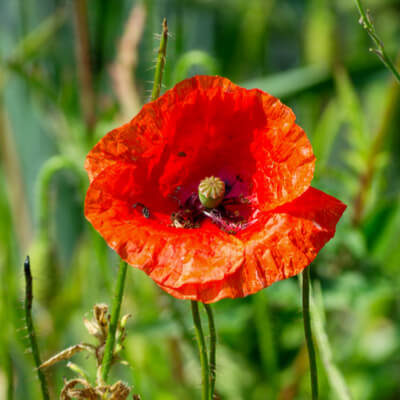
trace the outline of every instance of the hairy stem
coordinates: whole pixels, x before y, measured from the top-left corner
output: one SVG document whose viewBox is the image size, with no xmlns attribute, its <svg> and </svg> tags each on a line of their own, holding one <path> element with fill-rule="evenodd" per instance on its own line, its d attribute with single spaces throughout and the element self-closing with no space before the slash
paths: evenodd
<svg viewBox="0 0 400 400">
<path fill-rule="evenodd" d="M 165 64 L 167 47 L 168 32 L 168 28 L 166 19 L 164 18 L 162 25 L 162 31 L 159 50 L 158 53 L 154 81 L 151 98 L 152 101 L 159 97 L 161 89 L 162 79 L 163 72 Z"/>
<path fill-rule="evenodd" d="M 210 400 L 209 393 L 210 393 L 209 370 L 207 352 L 204 336 L 201 324 L 200 316 L 199 311 L 198 302 L 194 301 L 191 301 L 192 314 L 198 346 L 201 366 L 202 374 L 202 400 Z"/>
<path fill-rule="evenodd" d="M 108 333 L 105 346 L 104 355 L 102 360 L 101 371 L 101 378 L 105 384 L 107 380 L 108 376 L 113 359 L 114 348 L 116 336 L 116 330 L 117 330 L 122 300 L 125 283 L 127 267 L 127 263 L 121 259 L 114 294 L 112 305 L 111 314 Z"/>
<path fill-rule="evenodd" d="M 312 396 L 312 400 L 318 400 L 318 378 L 316 361 L 316 357 L 312 334 L 311 324 L 310 309 L 310 267 L 307 267 L 302 273 L 302 293 L 303 313 L 304 329 L 308 353 L 309 359 L 311 380 Z"/>
<path fill-rule="evenodd" d="M 210 382 L 209 395 L 210 399 L 213 399 L 214 395 L 215 388 L 216 374 L 216 348 L 217 340 L 215 324 L 213 314 L 212 307 L 208 304 L 204 304 L 207 314 L 209 327 L 210 337 L 209 363 L 209 378 Z"/>
<path fill-rule="evenodd" d="M 48 400 L 50 399 L 46 380 L 42 370 L 38 368 L 41 364 L 41 360 L 40 355 L 33 324 L 32 313 L 33 290 L 32 289 L 32 278 L 30 266 L 30 260 L 28 255 L 24 263 L 25 284 L 25 317 L 29 340 L 31 349 L 36 367 L 37 372 L 42 392 L 42 396 L 44 400 Z"/>
<path fill-rule="evenodd" d="M 111 313 L 111 317 L 101 368 L 101 380 L 105 383 L 107 380 L 109 372 L 113 359 L 113 354 L 115 342 L 115 336 L 118 324 L 121 304 L 122 300 L 127 268 L 127 263 L 121 260 L 114 296 Z M 160 92 L 163 71 L 165 63 L 167 41 L 168 29 L 166 19 L 163 19 L 163 28 L 157 62 L 155 76 L 155 80 L 152 93 L 152 100 L 155 100 L 159 96 Z"/>
<path fill-rule="evenodd" d="M 371 38 L 375 44 L 376 48 L 370 50 L 373 52 L 380 58 L 383 63 L 392 73 L 400 84 L 400 72 L 396 68 L 393 62 L 387 53 L 385 49 L 384 45 L 382 41 L 377 34 L 375 27 L 368 13 L 364 9 L 361 0 L 355 0 L 358 10 L 361 16 L 360 22 Z"/>
</svg>

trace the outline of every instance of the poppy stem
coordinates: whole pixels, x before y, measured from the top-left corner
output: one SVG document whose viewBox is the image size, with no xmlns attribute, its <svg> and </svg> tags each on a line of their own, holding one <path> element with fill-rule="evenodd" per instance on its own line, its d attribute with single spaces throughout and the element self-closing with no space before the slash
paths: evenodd
<svg viewBox="0 0 400 400">
<path fill-rule="evenodd" d="M 318 378 L 316 361 L 316 357 L 312 334 L 311 324 L 310 307 L 310 267 L 307 268 L 302 271 L 302 295 L 303 313 L 304 329 L 308 353 L 309 359 L 311 379 L 312 396 L 312 400 L 318 400 Z"/>
<path fill-rule="evenodd" d="M 376 54 L 393 75 L 396 79 L 399 84 L 400 82 L 400 74 L 392 60 L 387 53 L 385 49 L 384 44 L 380 38 L 377 33 L 374 25 L 368 11 L 369 10 L 365 11 L 361 2 L 361 0 L 355 0 L 358 10 L 360 14 L 360 23 L 366 31 L 377 47 L 369 50 Z"/>
<path fill-rule="evenodd" d="M 44 400 L 50 400 L 46 379 L 43 372 L 39 367 L 41 364 L 41 360 L 35 332 L 33 324 L 32 311 L 33 292 L 32 287 L 32 278 L 30 266 L 30 261 L 29 256 L 27 256 L 24 263 L 25 285 L 25 317 L 29 340 L 32 353 L 36 367 L 37 372 L 42 392 L 42 396 Z"/>
<path fill-rule="evenodd" d="M 167 47 L 168 31 L 167 21 L 164 17 L 162 24 L 162 31 L 160 43 L 160 47 L 158 53 L 155 73 L 155 77 L 152 91 L 151 100 L 153 101 L 159 97 L 161 89 L 162 79 L 163 72 L 165 64 Z"/>
<path fill-rule="evenodd" d="M 195 301 L 191 301 L 192 314 L 198 346 L 201 366 L 202 372 L 202 400 L 212 400 L 209 396 L 210 390 L 209 391 L 210 383 L 209 368 L 208 364 L 207 351 L 203 332 L 201 322 L 199 311 L 198 303 Z"/>
<path fill-rule="evenodd" d="M 210 394 L 209 399 L 213 399 L 215 387 L 216 373 L 216 346 L 217 340 L 215 324 L 213 314 L 212 307 L 208 304 L 204 304 L 207 314 L 209 327 L 210 337 L 209 365 L 210 388 Z"/>
<path fill-rule="evenodd" d="M 125 282 L 127 268 L 127 264 L 125 261 L 121 260 L 118 273 L 112 305 L 111 314 L 108 333 L 105 345 L 104 355 L 102 360 L 101 371 L 101 377 L 104 383 L 107 381 L 108 376 L 113 359 L 115 340 L 117 327 L 118 327 L 120 311 L 122 300 Z"/>
</svg>

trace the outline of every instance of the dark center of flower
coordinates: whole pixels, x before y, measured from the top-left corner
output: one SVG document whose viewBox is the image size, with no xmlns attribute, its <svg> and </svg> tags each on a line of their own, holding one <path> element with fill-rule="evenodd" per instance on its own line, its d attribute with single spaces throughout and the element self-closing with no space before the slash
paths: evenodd
<svg viewBox="0 0 400 400">
<path fill-rule="evenodd" d="M 218 177 L 211 176 L 203 179 L 198 186 L 198 193 L 192 193 L 183 204 L 180 204 L 180 209 L 176 212 L 172 213 L 171 218 L 172 225 L 177 228 L 199 228 L 201 223 L 204 219 L 208 218 L 220 228 L 227 233 L 234 234 L 248 226 L 248 221 L 239 210 L 244 206 L 249 204 L 249 200 L 241 195 L 238 197 L 227 197 L 233 185 L 226 184 L 223 180 Z"/>
</svg>

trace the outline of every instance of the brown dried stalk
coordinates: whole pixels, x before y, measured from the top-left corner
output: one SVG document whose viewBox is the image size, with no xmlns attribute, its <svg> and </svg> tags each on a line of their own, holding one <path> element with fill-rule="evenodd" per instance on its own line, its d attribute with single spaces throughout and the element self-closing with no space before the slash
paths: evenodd
<svg viewBox="0 0 400 400">
<path fill-rule="evenodd" d="M 88 25 L 88 17 L 86 0 L 74 0 L 75 25 L 76 35 L 75 45 L 78 71 L 81 90 L 81 96 L 80 96 L 83 115 L 88 133 L 92 133 L 96 123 L 95 102 L 95 95 L 93 85 L 93 81 L 90 54 L 90 45 Z"/>
<path fill-rule="evenodd" d="M 95 350 L 94 346 L 92 346 L 88 344 L 76 344 L 78 345 L 71 346 L 68 348 L 63 350 L 41 364 L 40 367 L 41 369 L 49 367 L 60 361 L 69 359 L 70 358 L 75 354 L 82 351 L 86 350 L 87 351 L 93 351 Z"/>
<path fill-rule="evenodd" d="M 84 318 L 84 323 L 90 335 L 94 336 L 97 340 L 97 345 L 82 343 L 75 345 L 63 350 L 46 361 L 39 366 L 40 370 L 49 367 L 60 361 L 70 359 L 74 354 L 85 351 L 95 356 L 97 367 L 97 377 L 95 385 L 90 383 L 85 372 L 76 364 L 70 362 L 66 365 L 72 370 L 80 375 L 79 379 L 78 377 L 65 382 L 60 396 L 61 400 L 79 399 L 96 400 L 100 399 L 105 400 L 123 400 L 127 399 L 130 393 L 130 388 L 125 384 L 119 381 L 111 385 L 107 385 L 101 375 L 101 368 L 106 340 L 110 329 L 110 320 L 108 312 L 108 306 L 105 304 L 96 304 L 93 309 L 93 318 L 90 320 Z M 126 337 L 126 322 L 131 315 L 127 314 L 120 319 L 117 324 L 118 328 L 116 338 L 117 344 L 113 352 L 111 363 L 119 362 L 119 353 L 123 348 L 123 343 Z"/>
<path fill-rule="evenodd" d="M 146 16 L 146 10 L 143 4 L 139 3 L 133 7 L 125 27 L 123 35 L 119 42 L 115 63 L 110 68 L 110 73 L 112 80 L 114 90 L 121 107 L 122 116 L 125 121 L 129 120 L 139 111 L 141 104 L 134 76 L 134 72 L 138 62 L 138 47 L 143 33 Z"/>
</svg>

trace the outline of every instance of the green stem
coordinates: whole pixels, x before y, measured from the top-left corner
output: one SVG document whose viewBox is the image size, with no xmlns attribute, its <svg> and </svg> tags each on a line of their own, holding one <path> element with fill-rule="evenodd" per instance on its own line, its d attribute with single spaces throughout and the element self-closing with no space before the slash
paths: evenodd
<svg viewBox="0 0 400 400">
<path fill-rule="evenodd" d="M 210 340 L 209 363 L 209 376 L 210 384 L 209 399 L 213 399 L 214 395 L 216 376 L 216 346 L 217 340 L 215 324 L 213 314 L 212 307 L 208 304 L 204 304 L 207 313 L 208 321 L 210 336 Z"/>
<path fill-rule="evenodd" d="M 115 336 L 118 324 L 121 304 L 122 300 L 125 281 L 127 268 L 127 263 L 121 260 L 114 296 L 109 327 L 101 369 L 101 378 L 104 383 L 106 382 L 113 359 L 113 354 L 115 342 Z M 161 88 L 162 76 L 165 63 L 168 33 L 168 29 L 166 19 L 164 19 L 162 24 L 163 28 L 157 61 L 154 84 L 151 99 L 154 100 L 159 96 Z"/>
<path fill-rule="evenodd" d="M 113 282 L 111 269 L 109 267 L 109 263 L 107 251 L 108 251 L 107 246 L 103 239 L 94 229 L 90 229 L 91 241 L 97 261 L 99 269 L 101 272 L 103 280 L 107 293 L 107 294 L 111 295 L 113 291 L 112 282 Z"/>
<path fill-rule="evenodd" d="M 127 264 L 125 261 L 121 260 L 117 278 L 111 312 L 111 316 L 110 320 L 108 333 L 105 346 L 104 355 L 102 360 L 101 373 L 101 377 L 104 383 L 107 381 L 108 376 L 113 359 L 113 355 L 116 336 L 116 332 L 118 324 L 124 288 L 127 268 Z"/>
<path fill-rule="evenodd" d="M 38 176 L 37 197 L 38 195 L 37 204 L 38 210 L 37 210 L 39 221 L 39 232 L 48 232 L 50 203 L 49 188 L 53 178 L 56 173 L 62 170 L 70 170 L 77 174 L 79 179 L 79 183 L 81 184 L 81 172 L 71 160 L 61 155 L 50 157 L 42 166 Z"/>
<path fill-rule="evenodd" d="M 200 318 L 199 311 L 198 303 L 195 301 L 191 301 L 192 314 L 199 351 L 201 367 L 202 371 L 202 400 L 210 400 L 209 393 L 209 370 L 208 363 L 206 346 Z"/>
<path fill-rule="evenodd" d="M 164 69 L 166 57 L 167 44 L 168 34 L 168 28 L 166 19 L 164 18 L 162 25 L 162 31 L 160 43 L 160 47 L 158 53 L 155 73 L 155 77 L 152 91 L 151 100 L 153 101 L 159 97 L 161 89 L 163 71 Z"/>
<path fill-rule="evenodd" d="M 378 56 L 384 64 L 392 73 L 400 84 L 400 72 L 396 68 L 393 62 L 386 52 L 384 45 L 382 41 L 377 34 L 374 26 L 368 14 L 364 9 L 361 3 L 361 0 L 355 0 L 358 10 L 361 16 L 360 22 L 366 30 L 369 35 L 374 42 L 378 49 L 371 49 L 371 51 L 378 55 Z"/>
<path fill-rule="evenodd" d="M 304 329 L 309 359 L 311 378 L 312 400 L 318 400 L 318 378 L 316 361 L 316 357 L 312 334 L 311 324 L 310 309 L 310 267 L 307 267 L 302 274 L 303 281 L 302 282 L 302 290 L 303 312 Z"/>
<path fill-rule="evenodd" d="M 32 313 L 31 314 L 32 308 L 33 295 L 32 284 L 32 278 L 30 266 L 30 261 L 29 256 L 27 256 L 24 265 L 25 283 L 26 281 L 25 292 L 25 315 L 26 323 L 30 345 L 36 367 L 36 369 L 41 386 L 42 396 L 44 400 L 48 400 L 50 399 L 46 380 L 42 370 L 38 368 L 41 364 L 41 360 L 40 355 L 33 324 Z"/>
</svg>

